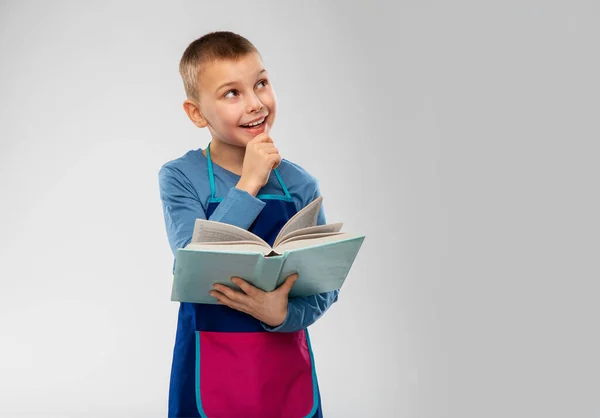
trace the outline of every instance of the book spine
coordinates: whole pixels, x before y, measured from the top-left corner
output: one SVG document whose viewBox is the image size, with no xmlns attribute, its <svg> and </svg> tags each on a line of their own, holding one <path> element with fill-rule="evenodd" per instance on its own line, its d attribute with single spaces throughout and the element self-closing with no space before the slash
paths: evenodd
<svg viewBox="0 0 600 418">
<path fill-rule="evenodd" d="M 266 291 L 273 291 L 278 285 L 280 273 L 283 266 L 284 258 L 283 256 L 273 256 L 271 257 L 259 257 L 256 267 L 255 275 L 259 282 L 263 284 L 262 288 Z"/>
<path fill-rule="evenodd" d="M 284 275 L 284 267 L 288 256 L 288 252 L 284 252 L 281 256 L 279 256 L 281 259 L 281 264 L 279 270 L 277 274 L 277 279 L 276 288 L 282 285 L 285 281 L 288 276 L 295 273 L 299 273 L 297 271 L 293 271 L 289 273 Z"/>
</svg>

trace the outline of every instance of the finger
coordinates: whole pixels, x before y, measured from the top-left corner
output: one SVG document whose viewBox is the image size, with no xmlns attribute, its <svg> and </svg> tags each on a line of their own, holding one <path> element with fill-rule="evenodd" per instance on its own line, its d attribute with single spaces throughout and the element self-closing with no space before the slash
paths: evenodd
<svg viewBox="0 0 600 418">
<path fill-rule="evenodd" d="M 261 150 L 265 149 L 274 148 L 275 146 L 273 141 L 272 140 L 269 142 L 263 142 L 255 144 L 254 147 L 257 150 Z"/>
<path fill-rule="evenodd" d="M 278 154 L 269 154 L 269 162 L 271 163 L 272 169 L 277 168 L 279 165 L 281 161 L 281 156 Z"/>
<path fill-rule="evenodd" d="M 217 304 L 224 305 L 236 310 L 246 313 L 248 313 L 247 308 L 244 304 L 234 301 L 229 298 L 223 294 L 219 292 L 215 291 L 211 291 L 210 294 L 217 299 Z"/>
<path fill-rule="evenodd" d="M 232 301 L 240 303 L 245 303 L 248 296 L 240 292 L 238 292 L 232 289 L 227 286 L 219 284 L 215 284 L 213 287 L 214 289 L 223 294 Z"/>
<path fill-rule="evenodd" d="M 268 146 L 261 147 L 259 146 L 255 151 L 261 155 L 268 155 L 275 152 L 276 153 L 278 153 L 278 149 L 272 144 L 264 144 Z"/>
<path fill-rule="evenodd" d="M 262 150 L 264 152 L 270 155 L 271 154 L 278 154 L 279 152 L 278 148 L 274 146 L 268 148 L 266 148 Z"/>
<path fill-rule="evenodd" d="M 297 273 L 291 275 L 287 277 L 285 281 L 276 291 L 286 294 L 289 294 L 295 282 L 299 276 Z"/>
<path fill-rule="evenodd" d="M 259 134 L 252 139 L 248 144 L 251 144 L 256 145 L 262 143 L 270 143 L 274 142 L 270 135 L 267 131 L 263 132 L 264 133 Z"/>
<path fill-rule="evenodd" d="M 265 141 L 254 144 L 255 149 L 262 149 L 275 146 L 274 141 L 270 138 L 269 137 L 270 141 Z"/>
<path fill-rule="evenodd" d="M 238 277 L 232 277 L 232 282 L 239 286 L 244 293 L 251 297 L 252 297 L 263 291 L 253 286 L 244 280 Z"/>
<path fill-rule="evenodd" d="M 268 154 L 267 157 L 271 162 L 278 162 L 281 160 L 281 156 L 277 153 L 271 153 L 273 154 Z"/>
</svg>

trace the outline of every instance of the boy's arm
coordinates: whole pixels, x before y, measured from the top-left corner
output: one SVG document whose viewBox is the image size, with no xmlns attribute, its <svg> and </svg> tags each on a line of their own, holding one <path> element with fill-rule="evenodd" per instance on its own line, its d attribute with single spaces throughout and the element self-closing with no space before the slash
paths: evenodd
<svg viewBox="0 0 600 418">
<path fill-rule="evenodd" d="M 191 240 L 196 219 L 207 219 L 202 205 L 193 185 L 177 168 L 163 166 L 159 171 L 159 187 L 168 239 L 174 256 L 178 248 L 184 248 Z M 209 220 L 232 224 L 245 229 L 249 228 L 263 208 L 265 203 L 245 191 L 232 187 L 210 217 Z"/>
<path fill-rule="evenodd" d="M 302 297 L 290 298 L 288 302 L 288 312 L 285 321 L 280 325 L 276 327 L 271 327 L 267 324 L 261 323 L 264 329 L 271 332 L 295 332 L 307 328 L 316 322 L 319 318 L 323 316 L 330 306 L 338 300 L 339 289 L 334 291 L 306 297 Z"/>
<path fill-rule="evenodd" d="M 288 311 L 285 321 L 280 325 L 276 327 L 272 327 L 264 323 L 261 323 L 264 329 L 271 332 L 295 332 L 306 328 L 315 323 L 319 318 L 323 316 L 330 306 L 338 300 L 339 289 L 334 291 L 305 297 L 296 297 L 288 299 Z M 326 224 L 326 219 L 323 206 L 321 207 L 316 225 L 322 225 Z M 320 196 L 318 185 L 310 201 L 312 201 Z"/>
</svg>

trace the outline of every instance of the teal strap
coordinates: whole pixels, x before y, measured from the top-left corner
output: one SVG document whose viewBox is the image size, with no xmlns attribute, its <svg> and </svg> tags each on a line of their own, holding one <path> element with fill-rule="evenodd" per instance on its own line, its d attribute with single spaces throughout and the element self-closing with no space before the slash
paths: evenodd
<svg viewBox="0 0 600 418">
<path fill-rule="evenodd" d="M 277 169 L 274 169 L 275 174 L 281 186 L 285 193 L 286 198 L 292 201 L 291 195 L 290 194 L 286 186 Z"/>
<path fill-rule="evenodd" d="M 208 418 L 203 408 L 201 397 L 200 386 L 200 340 L 200 331 L 195 331 L 196 352 L 195 353 L 195 381 L 196 403 L 197 409 L 201 417 L 202 418 Z"/>
<path fill-rule="evenodd" d="M 222 198 L 216 198 L 216 192 L 213 169 L 213 166 L 210 154 L 210 142 L 206 149 L 207 160 L 209 177 L 210 183 L 211 195 L 210 202 L 219 202 L 223 200 Z M 286 196 L 268 195 L 259 195 L 256 197 L 260 199 L 264 199 L 283 200 L 293 202 L 293 200 L 282 178 L 277 169 L 273 169 L 274 172 Z"/>
<path fill-rule="evenodd" d="M 215 187 L 213 170 L 212 161 L 210 155 L 210 143 L 209 143 L 206 150 L 207 157 L 208 163 L 208 168 L 210 184 L 211 194 L 211 200 L 215 200 Z"/>
</svg>

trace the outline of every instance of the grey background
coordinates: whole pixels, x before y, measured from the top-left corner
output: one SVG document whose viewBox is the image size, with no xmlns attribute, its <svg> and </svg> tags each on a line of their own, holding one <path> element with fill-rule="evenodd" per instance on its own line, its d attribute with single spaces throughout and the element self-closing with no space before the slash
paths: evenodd
<svg viewBox="0 0 600 418">
<path fill-rule="evenodd" d="M 165 417 L 177 305 L 169 301 L 171 263 L 157 187 L 157 173 L 161 163 L 207 144 L 209 136 L 190 123 L 182 110 L 183 87 L 176 69 L 186 44 L 210 30 L 229 29 L 248 37 L 261 51 L 280 102 L 273 136 L 284 157 L 300 164 L 320 179 L 328 220 L 345 222 L 345 229 L 368 235 L 337 304 L 311 329 L 326 417 L 598 417 L 600 413 L 600 344 L 598 336 L 599 247 L 598 150 L 600 6 L 593 1 L 405 2 L 310 1 L 302 2 L 84 2 L 2 1 L 0 14 L 0 417 Z"/>
</svg>

